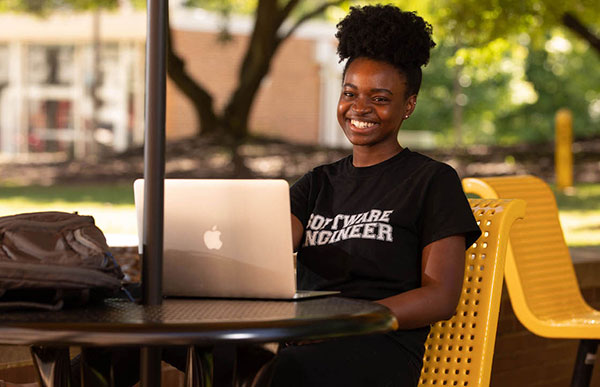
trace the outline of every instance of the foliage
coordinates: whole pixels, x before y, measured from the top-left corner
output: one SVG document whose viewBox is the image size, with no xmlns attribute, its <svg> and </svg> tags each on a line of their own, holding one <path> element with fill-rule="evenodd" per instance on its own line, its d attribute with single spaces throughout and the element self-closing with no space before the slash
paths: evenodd
<svg viewBox="0 0 600 387">
<path fill-rule="evenodd" d="M 431 130 L 438 133 L 443 143 L 453 145 L 453 112 L 456 104 L 453 98 L 453 80 L 456 72 L 455 61 L 459 58 L 465 59 L 458 80 L 461 86 L 463 117 L 463 139 L 465 144 L 512 144 L 526 142 L 542 142 L 551 140 L 554 135 L 554 115 L 560 108 L 570 108 L 574 118 L 574 136 L 582 138 L 600 133 L 600 73 L 586 70 L 600 68 L 600 57 L 588 49 L 584 42 L 576 41 L 565 51 L 552 51 L 550 42 L 547 48 L 537 49 L 528 44 L 520 44 L 516 41 L 497 51 L 494 61 L 488 62 L 485 52 L 470 50 L 468 56 L 463 57 L 456 54 L 456 46 L 447 41 L 442 41 L 432 55 L 432 60 L 424 72 L 423 84 L 419 97 L 418 109 L 402 128 L 414 130 Z M 559 33 L 547 42 L 563 38 Z"/>
<path fill-rule="evenodd" d="M 562 18 L 567 13 L 571 13 L 584 22 L 597 30 L 600 17 L 600 3 L 594 0 L 574 0 L 570 1 L 556 0 L 442 0 L 429 3 L 439 25 L 443 29 L 444 33 L 459 39 L 469 46 L 482 46 L 496 39 L 527 33 L 531 35 L 534 41 L 543 44 L 546 32 L 562 24 Z"/>
<path fill-rule="evenodd" d="M 0 0 L 0 11 L 7 11 L 28 12 L 43 15 L 56 10 L 87 10 L 99 8 L 106 9 L 113 9 L 117 7 L 120 2 L 117 0 Z"/>
<path fill-rule="evenodd" d="M 207 10 L 220 12 L 226 14 L 252 14 L 256 8 L 258 0 L 229 0 L 225 1 L 221 0 L 186 0 L 184 4 L 189 7 L 201 8 Z"/>
<path fill-rule="evenodd" d="M 588 49 L 587 45 L 581 42 L 574 42 L 571 47 L 563 51 L 556 51 L 549 47 L 543 50 L 532 50 L 527 58 L 526 69 L 526 76 L 533 84 L 538 97 L 536 103 L 524 105 L 499 117 L 498 122 L 498 133 L 503 142 L 513 142 L 517 139 L 527 142 L 538 142 L 553 138 L 554 131 L 554 114 L 561 108 L 569 108 L 573 114 L 573 130 L 576 137 L 582 138 L 600 133 L 600 73 L 588 69 L 600 69 L 600 57 Z"/>
<path fill-rule="evenodd" d="M 553 116 L 559 108 L 567 107 L 573 111 L 575 136 L 580 137 L 599 133 L 600 110 L 599 79 L 595 72 L 584 71 L 600 67 L 600 52 L 594 44 L 594 36 L 589 44 L 565 28 L 564 16 L 568 13 L 586 26 L 588 34 L 600 33 L 600 3 L 586 0 L 577 0 L 572 2 L 531 0 L 444 0 L 420 2 L 420 11 L 434 26 L 434 33 L 441 45 L 432 55 L 432 62 L 425 71 L 424 84 L 419 100 L 419 107 L 405 128 L 414 129 L 422 128 L 437 131 L 446 143 L 453 144 L 456 131 L 453 115 L 458 111 L 462 118 L 461 127 L 463 143 L 508 143 L 549 141 L 553 136 Z M 569 49 L 552 48 L 557 41 Z M 453 90 L 455 79 L 460 85 L 459 91 Z M 400 6 L 409 2 L 398 0 Z M 439 63 L 442 56 L 446 63 Z"/>
</svg>

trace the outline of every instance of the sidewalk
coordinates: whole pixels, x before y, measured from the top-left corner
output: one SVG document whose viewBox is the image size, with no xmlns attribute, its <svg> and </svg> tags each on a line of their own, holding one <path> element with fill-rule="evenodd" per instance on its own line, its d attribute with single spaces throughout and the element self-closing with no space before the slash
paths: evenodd
<svg viewBox="0 0 600 387">
<path fill-rule="evenodd" d="M 580 247 L 571 247 L 569 248 L 573 262 L 576 263 L 580 263 L 591 262 L 600 260 L 600 246 L 582 246 Z"/>
</svg>

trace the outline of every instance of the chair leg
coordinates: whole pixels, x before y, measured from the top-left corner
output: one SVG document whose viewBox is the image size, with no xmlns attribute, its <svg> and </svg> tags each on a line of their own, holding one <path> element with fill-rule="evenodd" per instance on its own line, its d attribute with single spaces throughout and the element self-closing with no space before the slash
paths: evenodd
<svg viewBox="0 0 600 387">
<path fill-rule="evenodd" d="M 70 387 L 70 372 L 69 347 L 57 347 L 31 346 L 30 351 L 36 372 L 37 379 L 41 387 Z"/>
<path fill-rule="evenodd" d="M 592 340 L 582 339 L 579 344 L 575 366 L 572 378 L 571 387 L 588 387 L 590 384 L 593 368 L 596 358 L 596 354 L 599 340 Z"/>
</svg>

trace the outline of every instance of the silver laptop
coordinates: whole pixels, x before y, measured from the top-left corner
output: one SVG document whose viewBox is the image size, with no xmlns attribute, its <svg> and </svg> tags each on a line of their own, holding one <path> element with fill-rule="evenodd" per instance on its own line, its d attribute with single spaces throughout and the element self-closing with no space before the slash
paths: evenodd
<svg viewBox="0 0 600 387">
<path fill-rule="evenodd" d="M 225 180 L 203 179 L 165 179 L 163 279 L 163 292 L 164 296 L 294 299 L 327 295 L 338 292 L 297 291 L 293 255 L 290 211 L 289 186 L 285 180 Z M 143 247 L 143 208 L 144 180 L 139 178 L 134 183 L 140 254 Z"/>
</svg>

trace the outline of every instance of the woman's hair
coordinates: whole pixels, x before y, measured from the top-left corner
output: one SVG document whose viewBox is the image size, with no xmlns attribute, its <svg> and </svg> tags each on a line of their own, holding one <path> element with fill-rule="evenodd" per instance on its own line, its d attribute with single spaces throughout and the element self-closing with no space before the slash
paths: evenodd
<svg viewBox="0 0 600 387">
<path fill-rule="evenodd" d="M 414 12 L 405 12 L 392 5 L 373 5 L 375 6 L 351 7 L 349 14 L 336 25 L 338 30 L 335 36 L 339 40 L 337 52 L 341 61 L 348 59 L 344 71 L 344 75 L 350 63 L 359 56 L 389 63 L 396 67 L 408 79 L 407 95 L 418 94 L 422 77 L 421 66 L 428 64 L 430 56 L 430 51 L 435 45 L 431 37 L 432 27 Z"/>
</svg>

